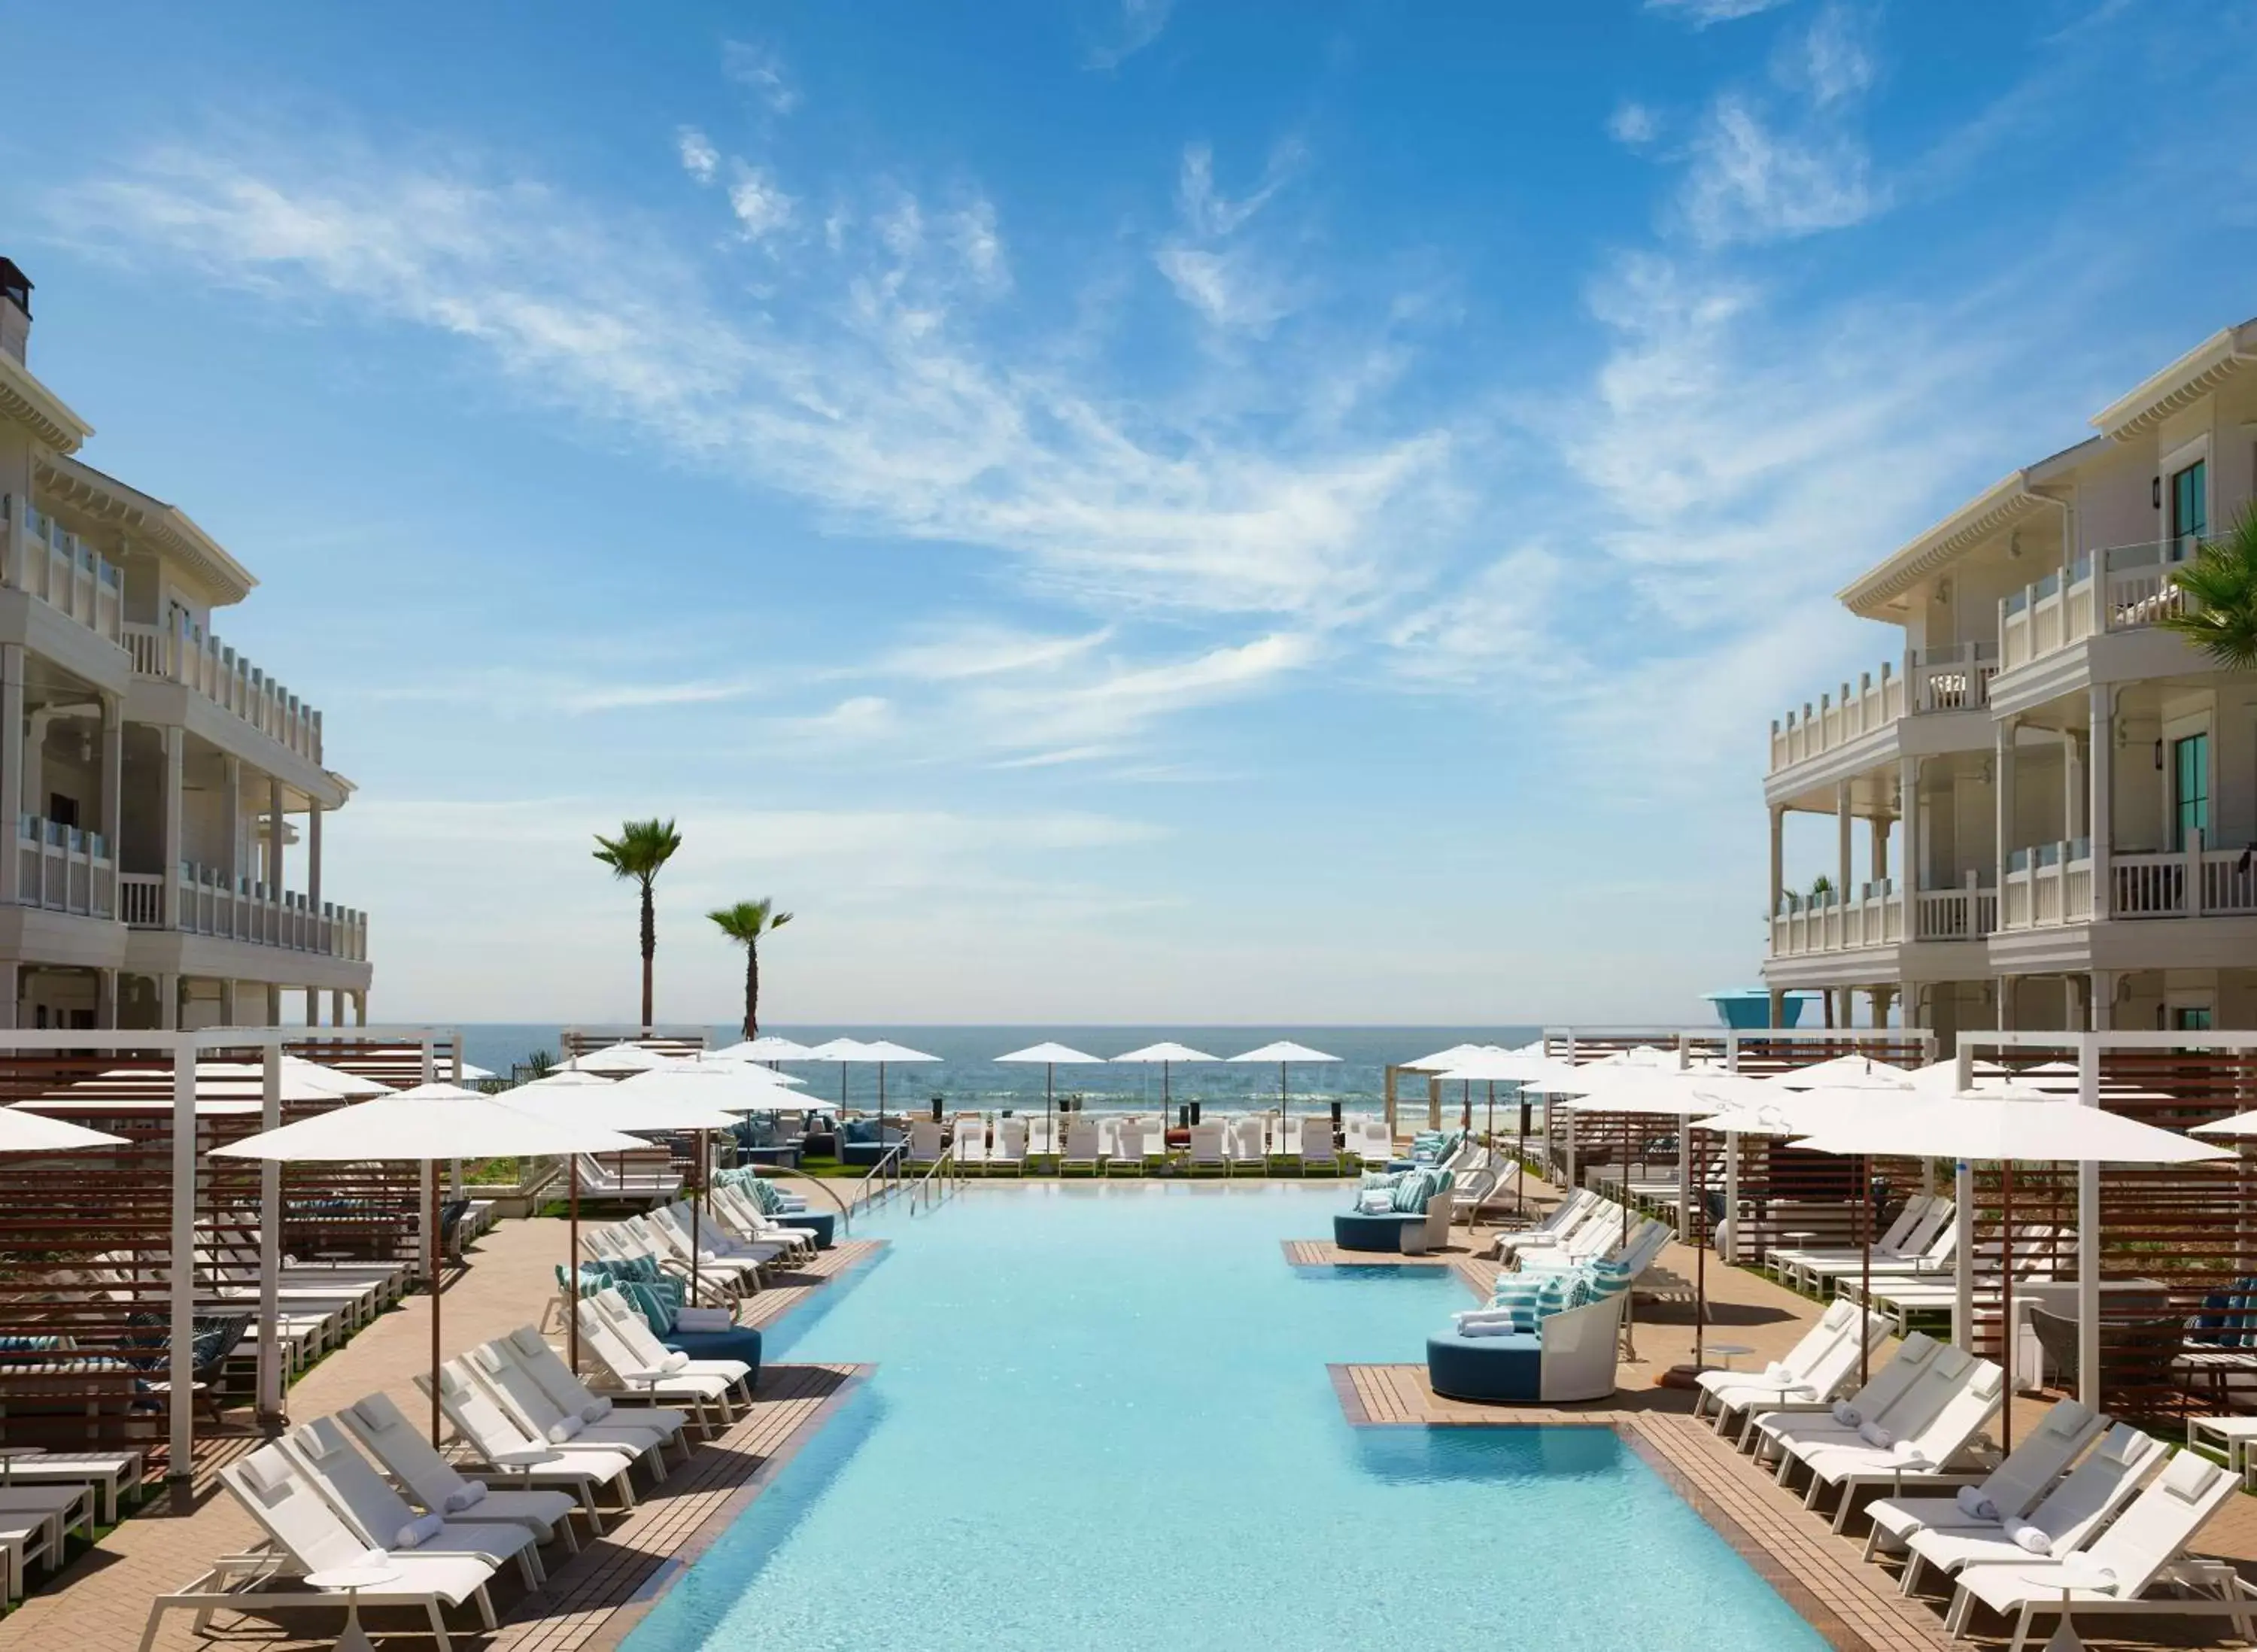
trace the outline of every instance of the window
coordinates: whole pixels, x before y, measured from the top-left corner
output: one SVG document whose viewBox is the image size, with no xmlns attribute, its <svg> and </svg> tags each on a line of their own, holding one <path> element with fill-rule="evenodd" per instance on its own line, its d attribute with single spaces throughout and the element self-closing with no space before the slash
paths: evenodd
<svg viewBox="0 0 2257 1652">
<path fill-rule="evenodd" d="M 2173 761 L 2174 850 L 2184 850 L 2193 844 L 2197 832 L 2206 834 L 2209 829 L 2208 805 L 2208 733 L 2198 733 L 2172 742 Z"/>
<path fill-rule="evenodd" d="M 2212 1024 L 2212 1011 L 2209 1006 L 2183 1006 L 2173 1008 L 2172 1014 L 2174 1029 L 2183 1031 L 2201 1031 L 2211 1030 Z"/>
<path fill-rule="evenodd" d="M 2190 554 L 2195 543 L 2207 534 L 2206 462 L 2201 460 L 2172 476 L 2169 504 L 2170 532 L 2176 556 Z"/>
<path fill-rule="evenodd" d="M 60 793 L 53 793 L 50 794 L 47 814 L 48 820 L 70 829 L 75 829 L 80 825 L 76 799 Z"/>
</svg>

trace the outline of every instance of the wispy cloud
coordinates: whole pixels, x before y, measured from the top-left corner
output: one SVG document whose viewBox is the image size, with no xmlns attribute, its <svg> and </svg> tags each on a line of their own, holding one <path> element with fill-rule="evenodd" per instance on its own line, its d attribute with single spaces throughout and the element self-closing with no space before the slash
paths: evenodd
<svg viewBox="0 0 2257 1652">
<path fill-rule="evenodd" d="M 1699 29 L 1756 15 L 1790 3 L 1790 0 L 1645 0 L 1645 10 L 1673 17 Z"/>
<path fill-rule="evenodd" d="M 1608 136 L 1627 147 L 1638 148 L 1653 142 L 1661 131 L 1661 118 L 1650 106 L 1633 100 L 1624 99 L 1617 102 L 1607 123 Z"/>
<path fill-rule="evenodd" d="M 1267 250 L 1240 238 L 1241 233 L 1288 181 L 1304 158 L 1298 144 L 1287 143 L 1273 152 L 1254 191 L 1234 201 L 1215 187 L 1212 149 L 1205 144 L 1188 145 L 1183 155 L 1177 194 L 1182 233 L 1156 250 L 1155 263 L 1182 300 L 1213 327 L 1264 335 L 1294 309 L 1292 286 Z"/>
<path fill-rule="evenodd" d="M 1861 143 L 1844 132 L 1812 130 L 1789 131 L 1772 127 L 1750 99 L 1732 93 L 1718 98 L 1694 139 L 1695 161 L 1680 199 L 1684 220 L 1696 241 L 1708 247 L 1791 239 L 1854 225 L 1871 215 L 1882 201 L 1870 178 L 1870 161 Z"/>
<path fill-rule="evenodd" d="M 1088 67 L 1109 71 L 1155 42 L 1166 29 L 1176 0 L 1106 0 L 1112 9 L 1102 40 L 1090 47 L 1085 61 Z"/>
<path fill-rule="evenodd" d="M 710 183 L 714 179 L 720 158 L 718 150 L 702 131 L 691 126 L 683 126 L 676 132 L 677 153 L 683 170 L 698 183 Z"/>
<path fill-rule="evenodd" d="M 768 171 L 740 161 L 735 164 L 727 193 L 730 207 L 747 240 L 764 240 L 791 224 L 796 203 Z"/>
<path fill-rule="evenodd" d="M 732 39 L 724 44 L 722 69 L 728 79 L 754 94 L 768 110 L 776 115 L 788 115 L 798 107 L 802 96 L 789 75 L 780 55 L 773 47 L 761 42 Z"/>
<path fill-rule="evenodd" d="M 838 248 L 803 246 L 757 311 L 722 304 L 700 262 L 655 227 L 522 177 L 485 176 L 474 167 L 297 140 L 156 151 L 58 188 L 46 200 L 50 226 L 93 251 L 173 261 L 288 300 L 333 303 L 452 335 L 478 349 L 527 392 L 607 424 L 625 424 L 678 455 L 796 495 L 854 526 L 1000 551 L 1051 594 L 1114 608 L 1270 614 L 1327 624 L 1374 601 L 1454 511 L 1451 428 L 1334 399 L 1336 362 L 1321 349 L 1215 369 L 1211 391 L 1157 403 L 1116 389 L 1109 362 L 1001 342 L 979 314 L 1006 251 L 995 217 L 976 208 L 956 233 L 936 238 L 916 195 L 841 226 Z M 1280 427 L 1270 408 L 1321 403 L 1326 420 Z M 1194 195 L 1218 222 L 1242 222 L 1246 206 Z"/>
</svg>

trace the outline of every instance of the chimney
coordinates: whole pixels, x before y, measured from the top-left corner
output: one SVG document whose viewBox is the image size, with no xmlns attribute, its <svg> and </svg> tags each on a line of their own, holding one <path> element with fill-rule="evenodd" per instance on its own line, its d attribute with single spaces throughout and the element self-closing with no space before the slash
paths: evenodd
<svg viewBox="0 0 2257 1652">
<path fill-rule="evenodd" d="M 26 359 L 27 342 L 31 324 L 31 294 L 33 285 L 12 260 L 0 256 L 0 349 L 22 364 Z"/>
</svg>

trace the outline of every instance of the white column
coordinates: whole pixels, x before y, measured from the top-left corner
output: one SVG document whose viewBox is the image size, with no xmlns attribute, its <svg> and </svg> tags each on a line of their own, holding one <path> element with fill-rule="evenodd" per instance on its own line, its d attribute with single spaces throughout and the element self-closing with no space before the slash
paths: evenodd
<svg viewBox="0 0 2257 1652">
<path fill-rule="evenodd" d="M 118 1000 L 120 972 L 114 968 L 98 967 L 96 971 L 97 1005 L 96 1023 L 98 1029 L 113 1030 L 118 1027 Z"/>
<path fill-rule="evenodd" d="M 305 1006 L 305 1024 L 309 1027 L 320 1026 L 319 1010 L 320 992 L 318 988 L 309 986 L 304 989 Z"/>
<path fill-rule="evenodd" d="M 159 974 L 154 978 L 159 995 L 159 1027 L 163 1030 L 178 1030 L 180 977 L 172 974 Z"/>
<path fill-rule="evenodd" d="M 163 865 L 160 889 L 163 927 L 178 929 L 181 924 L 180 882 L 184 839 L 183 812 L 183 775 L 185 730 L 169 726 L 161 731 L 164 743 Z M 176 1025 L 176 1017 L 163 1023 L 167 1027 Z"/>
<path fill-rule="evenodd" d="M 227 873 L 230 896 L 240 893 L 244 876 L 244 836 L 243 808 L 242 762 L 231 754 L 223 759 L 228 828 L 228 855 Z"/>
<path fill-rule="evenodd" d="M 318 921 L 322 895 L 322 827 L 324 812 L 318 801 L 309 801 L 308 811 L 307 890 L 308 909 Z"/>
<path fill-rule="evenodd" d="M 1836 787 L 1836 811 L 1837 829 L 1837 863 L 1835 899 L 1837 908 L 1845 904 L 1850 897 L 1852 851 L 1851 787 L 1850 781 L 1843 780 Z"/>
<path fill-rule="evenodd" d="M 1783 866 L 1783 823 L 1785 810 L 1781 805 L 1772 805 L 1770 808 L 1770 893 L 1767 919 L 1775 918 L 1779 914 L 1784 892 Z"/>
<path fill-rule="evenodd" d="M 2062 838 L 2071 840 L 2084 835 L 2083 821 L 2088 798 L 2084 780 L 2084 764 L 2078 738 L 2075 730 L 2064 730 L 2062 733 L 2063 774 L 2062 809 Z"/>
<path fill-rule="evenodd" d="M 2086 816 L 2088 834 L 2091 839 L 2094 917 L 2096 921 L 2109 918 L 2112 910 L 2112 847 L 2115 691 L 2111 685 L 2095 685 L 2089 690 L 2091 731 L 2088 744 L 2090 800 Z"/>
<path fill-rule="evenodd" d="M 18 1006 L 20 990 L 20 964 L 13 960 L 0 960 L 0 1029 L 15 1030 L 18 1020 Z"/>
<path fill-rule="evenodd" d="M 261 1419 L 281 1418 L 283 1386 L 277 1331 L 279 1278 L 281 1269 L 281 1235 L 283 1215 L 280 1161 L 270 1160 L 262 1161 L 260 1195 L 260 1285 L 258 1335 L 257 1345 L 257 1414 Z M 269 1043 L 262 1053 L 262 1130 L 274 1130 L 281 1125 L 280 1045 Z M 234 983 L 225 983 L 223 992 L 232 1000 Z"/>
<path fill-rule="evenodd" d="M 120 867 L 124 785 L 123 780 L 124 722 L 122 701 L 116 695 L 104 695 L 101 697 L 102 715 L 101 753 L 102 769 L 102 812 L 100 827 L 113 868 Z"/>
<path fill-rule="evenodd" d="M 238 1025 L 238 983 L 231 978 L 223 978 L 220 983 L 221 1012 L 221 1024 L 230 1027 Z M 276 1127 L 268 1124 L 265 1128 Z"/>
<path fill-rule="evenodd" d="M 1973 1307 L 1973 1182 L 1969 1162 L 1963 1158 L 1956 1162 L 1954 1178 L 1954 1273 L 1955 1297 L 1953 1338 L 1956 1346 L 1972 1352 Z M 1973 1050 L 1963 1039 L 1956 1049 L 1956 1089 L 1963 1091 L 1973 1087 Z"/>
<path fill-rule="evenodd" d="M 2119 977 L 2118 971 L 2096 970 L 2091 972 L 2089 987 L 2090 1017 L 2090 1030 L 2097 1033 L 2112 1030 L 2112 1013 Z"/>
<path fill-rule="evenodd" d="M 330 997 L 330 1025 L 341 1027 L 346 1025 L 346 992 L 342 989 L 333 989 Z"/>
<path fill-rule="evenodd" d="M 279 779 L 269 778 L 269 835 L 268 897 L 271 901 L 279 902 L 286 880 L 286 857 L 282 785 Z"/>
<path fill-rule="evenodd" d="M 174 1053 L 172 1158 L 172 1202 L 169 1264 L 170 1311 L 169 1482 L 185 1485 L 193 1479 L 195 1281 L 194 1270 L 197 1131 L 195 1112 L 195 1063 L 193 1046 L 184 1040 Z M 169 1027 L 177 1018 L 168 1012 L 165 1024 Z M 168 991 L 174 978 L 161 978 Z"/>
<path fill-rule="evenodd" d="M 2084 1405 L 2098 1408 L 2100 1386 L 2100 1170 L 2098 1163 L 2084 1162 L 2078 1165 L 2077 1224 L 2078 1288 L 2077 1295 L 2078 1343 L 2077 1396 Z M 2099 1106 L 2099 1039 L 2088 1033 L 2078 1037 L 2078 1101 L 2083 1106 Z"/>
<path fill-rule="evenodd" d="M 0 645 L 0 904 L 13 905 L 20 899 L 21 856 L 18 845 L 22 808 L 25 736 L 25 649 L 18 644 Z"/>
<path fill-rule="evenodd" d="M 1994 740 L 1995 783 L 1994 787 L 1994 831 L 2001 918 L 2003 923 L 2007 871 L 2013 849 L 2020 846 L 2013 841 L 2015 834 L 2014 760 L 2016 718 L 2001 719 L 1995 727 Z"/>
<path fill-rule="evenodd" d="M 367 1000 L 365 989 L 353 992 L 355 1025 L 364 1027 L 367 1024 Z"/>
</svg>

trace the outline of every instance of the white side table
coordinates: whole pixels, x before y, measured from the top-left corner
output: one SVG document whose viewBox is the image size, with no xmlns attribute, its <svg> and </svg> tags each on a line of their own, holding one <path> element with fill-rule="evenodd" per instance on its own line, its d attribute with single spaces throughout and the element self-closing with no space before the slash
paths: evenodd
<svg viewBox="0 0 2257 1652">
<path fill-rule="evenodd" d="M 528 1481 L 534 1468 L 560 1461 L 562 1454 L 554 1450 L 536 1447 L 528 1447 L 492 1454 L 490 1460 L 497 1470 L 513 1473 Z"/>
<path fill-rule="evenodd" d="M 2093 1589 L 2110 1580 L 2098 1571 L 2078 1564 L 2073 1557 L 2056 1567 L 2019 1573 L 2021 1582 L 2038 1590 L 2060 1592 L 2060 1622 L 2046 1644 L 2045 1652 L 2083 1652 L 2084 1643 L 2075 1630 L 2071 1619 L 2070 1597 L 2077 1589 Z"/>
<path fill-rule="evenodd" d="M 372 1652 L 372 1646 L 360 1624 L 357 1614 L 359 1590 L 382 1587 L 401 1580 L 400 1570 L 375 1560 L 355 1564 L 308 1574 L 304 1581 L 319 1590 L 344 1592 L 347 1601 L 347 1616 L 342 1634 L 334 1645 L 334 1652 Z"/>
<path fill-rule="evenodd" d="M 1728 1372 L 1737 1369 L 1733 1362 L 1737 1359 L 1756 1352 L 1751 1345 L 1729 1342 L 1706 1342 L 1702 1345 L 1704 1352 L 1720 1357 L 1723 1362 L 1722 1369 Z"/>
</svg>

